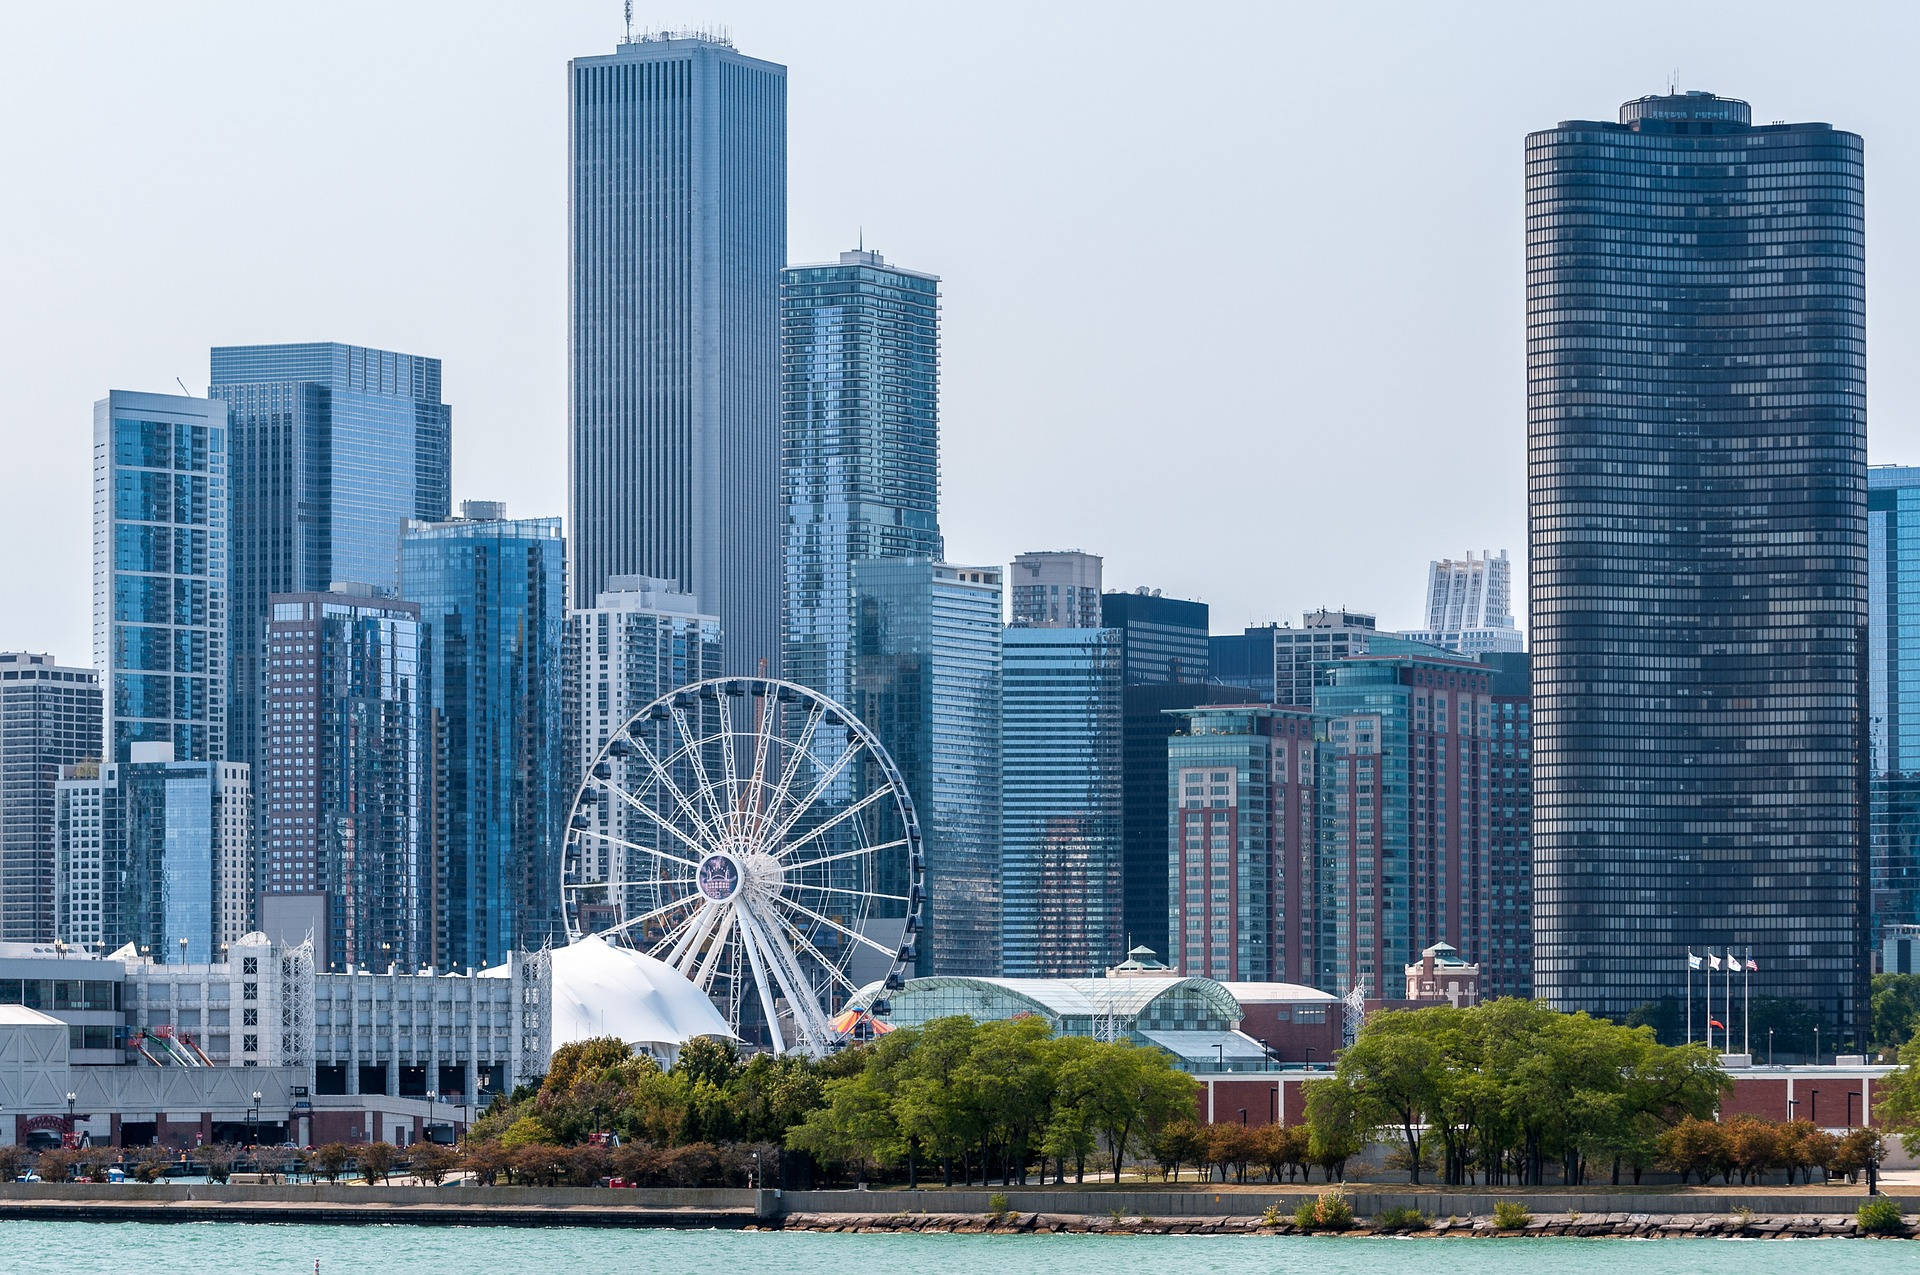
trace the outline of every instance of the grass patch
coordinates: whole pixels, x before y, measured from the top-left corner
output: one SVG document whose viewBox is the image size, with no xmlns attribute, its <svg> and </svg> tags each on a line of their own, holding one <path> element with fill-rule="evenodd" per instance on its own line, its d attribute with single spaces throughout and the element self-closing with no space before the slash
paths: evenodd
<svg viewBox="0 0 1920 1275">
<path fill-rule="evenodd" d="M 1503 1231 L 1511 1231 L 1523 1229 L 1533 1222 L 1534 1217 L 1524 1204 L 1518 1201 L 1502 1200 L 1495 1203 L 1493 1211 L 1493 1219 L 1496 1229 Z"/>
<path fill-rule="evenodd" d="M 1856 1217 L 1859 1228 L 1863 1233 L 1879 1235 L 1904 1235 L 1907 1229 L 1898 1203 L 1890 1198 L 1877 1197 L 1863 1202 L 1858 1206 Z"/>
</svg>

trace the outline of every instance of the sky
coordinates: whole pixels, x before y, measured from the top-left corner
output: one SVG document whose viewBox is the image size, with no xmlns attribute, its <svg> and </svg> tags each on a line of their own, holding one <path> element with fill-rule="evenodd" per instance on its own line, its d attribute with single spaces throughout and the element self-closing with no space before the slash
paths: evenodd
<svg viewBox="0 0 1920 1275">
<path fill-rule="evenodd" d="M 1750 99 L 1755 120 L 1827 120 L 1867 139 L 1870 459 L 1920 463 L 1920 367 L 1904 353 L 1920 331 L 1920 81 L 1913 69 L 1920 5 L 1773 3 L 1618 6 L 1499 3 L 807 3 L 802 0 L 681 0 L 669 10 L 637 3 L 637 28 L 723 24 L 743 52 L 789 66 L 789 259 L 811 263 L 864 242 L 898 264 L 943 275 L 943 528 L 952 561 L 1002 564 L 1026 549 L 1079 548 L 1104 555 L 1108 588 L 1150 587 L 1210 602 L 1216 633 L 1332 605 L 1375 611 L 1386 628 L 1420 624 L 1427 561 L 1479 549 L 1525 551 L 1523 137 L 1563 119 L 1612 119 L 1621 101 L 1678 85 Z M 566 59 L 612 51 L 623 29 L 619 0 L 339 0 L 299 6 L 202 2 L 0 6 L 0 545 L 0 646 L 90 661 L 91 404 L 111 388 L 204 394 L 210 345 L 331 339 L 441 357 L 454 417 L 454 498 L 504 499 L 521 516 L 565 513 Z"/>
</svg>

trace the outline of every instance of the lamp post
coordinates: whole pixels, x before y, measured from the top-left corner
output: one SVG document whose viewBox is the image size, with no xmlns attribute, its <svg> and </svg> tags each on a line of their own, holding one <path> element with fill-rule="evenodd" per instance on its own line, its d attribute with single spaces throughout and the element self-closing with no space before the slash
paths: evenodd
<svg viewBox="0 0 1920 1275">
<path fill-rule="evenodd" d="M 759 1189 L 761 1181 L 761 1152 L 757 1149 L 752 1152 L 753 1163 L 752 1178 L 752 1189 Z"/>
<path fill-rule="evenodd" d="M 1311 1046 L 1305 1046 L 1306 1062 L 1306 1069 L 1313 1070 L 1313 1060 L 1314 1048 Z"/>
<path fill-rule="evenodd" d="M 1817 1088 L 1810 1090 L 1810 1121 L 1816 1125 L 1818 1124 L 1817 1107 L 1817 1100 L 1820 1092 Z"/>
<path fill-rule="evenodd" d="M 1795 1112 L 1800 1102 L 1796 1099 L 1789 1098 L 1787 1102 L 1788 1112 L 1788 1119 L 1791 1123 L 1795 1118 Z"/>
<path fill-rule="evenodd" d="M 258 1118 L 263 1096 L 262 1091 L 256 1090 L 251 1093 L 252 1104 L 249 1109 L 250 1131 L 250 1143 L 257 1147 L 258 1139 Z"/>
<path fill-rule="evenodd" d="M 1238 1109 L 1239 1117 L 1239 1121 L 1243 1128 L 1247 1126 L 1247 1109 L 1243 1107 Z"/>
<path fill-rule="evenodd" d="M 1225 1071 L 1224 1062 L 1224 1045 L 1221 1043 L 1217 1043 L 1213 1046 L 1216 1049 L 1217 1061 L 1216 1071 Z"/>
<path fill-rule="evenodd" d="M 74 1111 L 77 1100 L 77 1094 L 70 1090 L 65 1096 L 68 1109 L 68 1115 L 66 1131 L 68 1140 L 72 1141 L 75 1130 L 75 1116 Z"/>
<path fill-rule="evenodd" d="M 1849 1130 L 1854 1127 L 1853 1116 L 1853 1104 L 1859 1096 L 1858 1091 L 1850 1089 L 1846 1094 L 1846 1123 Z"/>
<path fill-rule="evenodd" d="M 1820 1026 L 1816 1023 L 1813 1028 L 1814 1042 L 1814 1047 L 1813 1064 L 1818 1065 L 1821 1054 L 1819 1041 L 1820 1037 Z"/>
<path fill-rule="evenodd" d="M 180 962 L 183 966 L 187 960 L 187 951 L 189 941 L 187 937 L 183 936 L 177 940 L 180 950 Z"/>
<path fill-rule="evenodd" d="M 1774 1029 L 1770 1028 L 1767 1030 L 1769 1065 L 1770 1067 L 1774 1065 Z"/>
</svg>

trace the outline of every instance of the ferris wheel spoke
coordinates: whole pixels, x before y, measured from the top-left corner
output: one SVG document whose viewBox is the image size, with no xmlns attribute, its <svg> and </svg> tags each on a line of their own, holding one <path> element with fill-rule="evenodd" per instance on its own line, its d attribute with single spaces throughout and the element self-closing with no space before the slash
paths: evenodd
<svg viewBox="0 0 1920 1275">
<path fill-rule="evenodd" d="M 845 768 L 864 749 L 864 742 L 856 735 L 832 766 L 826 770 L 805 797 L 784 816 L 772 836 L 764 839 L 761 844 L 778 844 Z"/>
<path fill-rule="evenodd" d="M 887 947 L 866 936 L 848 928 L 820 913 L 816 912 L 795 900 L 783 897 L 780 901 L 781 905 L 798 912 L 821 924 L 825 925 L 853 941 L 860 943 L 892 959 L 897 956 L 895 949 Z"/>
<path fill-rule="evenodd" d="M 757 943 L 761 947 L 763 961 L 769 966 L 785 995 L 804 1043 L 813 1044 L 827 1039 L 826 1024 L 811 981 L 805 975 L 793 950 L 779 931 L 763 927 L 759 916 L 749 910 L 743 915 L 743 922 L 751 926 Z"/>
<path fill-rule="evenodd" d="M 691 766 L 698 784 L 699 794 L 712 817 L 712 825 L 718 835 L 723 838 L 732 830 L 731 822 L 715 799 L 715 783 L 709 776 L 702 753 L 702 744 L 709 741 L 697 740 L 687 721 L 685 710 L 676 706 L 671 710 L 671 717 L 685 743 L 683 755 Z M 729 758 L 732 751 L 724 741 L 721 748 Z"/>
<path fill-rule="evenodd" d="M 685 907 L 700 896 L 695 895 L 682 897 L 642 914 L 623 920 L 598 933 L 603 935 L 623 932 L 636 925 L 641 925 L 669 914 L 678 908 Z"/>
<path fill-rule="evenodd" d="M 739 822 L 740 814 L 738 770 L 734 744 L 734 731 L 730 695 L 717 695 L 716 712 L 719 728 L 718 736 L 720 747 L 723 779 L 726 786 L 726 804 L 728 808 L 727 827 L 733 831 Z"/>
<path fill-rule="evenodd" d="M 895 840 L 868 846 L 862 846 L 784 864 L 785 871 L 789 874 L 818 865 L 860 856 L 871 855 L 893 849 L 907 846 L 910 842 L 905 837 Z"/>
<path fill-rule="evenodd" d="M 603 788 L 649 818 L 656 825 L 683 843 L 697 855 L 704 856 L 705 848 L 642 800 L 608 780 L 594 780 Z"/>
<path fill-rule="evenodd" d="M 755 929 L 749 917 L 743 915 L 740 919 L 740 937 L 754 976 L 754 981 L 766 1018 L 766 1023 L 776 1053 L 784 1053 L 786 1047 L 780 1027 L 773 981 L 758 942 Z"/>
<path fill-rule="evenodd" d="M 724 910 L 724 905 L 708 901 L 703 904 L 666 954 L 660 958 L 686 975 L 701 951 L 701 944 L 718 923 Z"/>
<path fill-rule="evenodd" d="M 874 891 L 860 890 L 800 882 L 788 881 L 783 888 L 801 889 L 865 899 L 905 903 L 910 901 L 907 896 L 896 895 Z"/>
<path fill-rule="evenodd" d="M 658 780 L 666 787 L 689 822 L 700 835 L 710 843 L 719 841 L 719 830 L 708 826 L 704 817 L 674 779 L 670 768 L 658 758 L 646 741 L 633 734 L 630 728 L 626 736 L 634 745 L 640 758 L 646 762 Z"/>
<path fill-rule="evenodd" d="M 776 912 L 775 918 L 791 940 L 795 943 L 835 981 L 841 985 L 850 993 L 857 992 L 858 988 L 842 970 L 836 962 L 830 960 L 814 946 L 794 924 Z"/>
<path fill-rule="evenodd" d="M 867 794 L 800 836 L 784 842 L 775 853 L 775 858 L 783 858 L 796 848 L 811 842 L 880 800 L 892 795 L 892 790 L 885 785 L 876 787 Z"/>
<path fill-rule="evenodd" d="M 702 990 L 710 992 L 721 955 L 735 946 L 738 921 L 735 908 L 728 908 L 716 931 L 709 942 L 706 955 L 692 979 Z"/>
<path fill-rule="evenodd" d="M 750 784 L 755 808 L 749 812 L 751 830 L 756 834 L 761 826 L 764 809 L 762 803 L 766 777 L 766 765 L 778 700 L 778 696 L 761 693 L 756 727 L 754 764 Z"/>
<path fill-rule="evenodd" d="M 574 832 L 581 836 L 589 836 L 631 850 L 639 851 L 664 861 L 682 866 L 690 870 L 697 870 L 697 862 L 679 857 L 656 848 L 592 828 L 575 828 Z M 705 853 L 696 843 L 686 843 L 698 853 Z M 678 834 L 678 829 L 668 829 Z"/>
<path fill-rule="evenodd" d="M 812 741 L 818 727 L 825 717 L 825 707 L 816 701 L 810 707 L 804 724 L 783 766 L 779 781 L 756 822 L 755 839 L 760 842 L 769 822 L 778 814 L 781 804 L 787 800 L 800 767 L 811 755 Z"/>
</svg>

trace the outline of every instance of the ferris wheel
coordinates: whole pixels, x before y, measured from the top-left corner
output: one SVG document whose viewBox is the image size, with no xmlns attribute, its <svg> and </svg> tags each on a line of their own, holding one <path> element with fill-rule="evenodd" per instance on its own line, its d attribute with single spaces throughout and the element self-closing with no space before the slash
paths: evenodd
<svg viewBox="0 0 1920 1275">
<path fill-rule="evenodd" d="M 665 960 L 710 995 L 738 1034 L 762 1034 L 775 1052 L 799 1050 L 819 1057 L 843 1042 L 833 1018 L 860 987 L 876 981 L 897 990 L 915 959 L 923 921 L 924 855 L 912 802 L 897 768 L 871 730 L 835 701 L 799 684 L 763 677 L 729 677 L 699 682 L 662 695 L 616 729 L 588 769 L 570 811 L 561 862 L 561 907 L 570 942 L 596 934 Z"/>
</svg>

